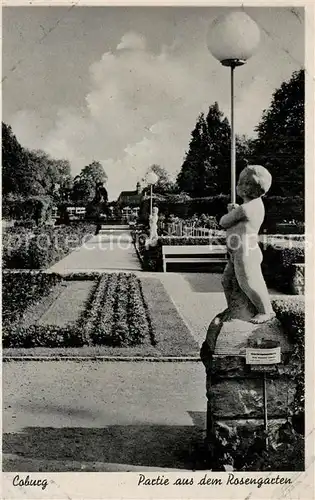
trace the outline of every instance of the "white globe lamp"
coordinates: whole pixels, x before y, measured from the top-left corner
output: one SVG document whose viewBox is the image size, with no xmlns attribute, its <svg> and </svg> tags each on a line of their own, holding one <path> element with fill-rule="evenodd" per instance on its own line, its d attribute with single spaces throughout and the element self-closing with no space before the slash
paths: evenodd
<svg viewBox="0 0 315 500">
<path fill-rule="evenodd" d="M 155 184 L 158 180 L 158 176 L 152 171 L 147 174 L 146 179 L 148 184 L 151 185 Z"/>
<path fill-rule="evenodd" d="M 259 44 L 260 38 L 260 31 L 254 20 L 244 12 L 240 11 L 232 11 L 215 19 L 210 26 L 207 35 L 207 45 L 210 52 L 224 66 L 231 67 L 231 202 L 235 204 L 236 196 L 236 177 L 235 166 L 236 162 L 235 143 L 234 118 L 234 71 L 236 67 L 244 65 L 249 58 L 254 54 Z"/>
</svg>

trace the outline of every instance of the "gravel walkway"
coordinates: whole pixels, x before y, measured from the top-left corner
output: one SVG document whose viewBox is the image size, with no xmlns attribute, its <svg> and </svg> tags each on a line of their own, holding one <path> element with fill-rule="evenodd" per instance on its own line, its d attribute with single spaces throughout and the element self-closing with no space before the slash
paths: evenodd
<svg viewBox="0 0 315 500">
<path fill-rule="evenodd" d="M 111 471 L 130 470 L 131 465 L 139 470 L 148 470 L 152 467 L 158 468 L 191 469 L 191 449 L 203 441 L 206 405 L 204 368 L 201 363 L 107 362 L 61 362 L 33 362 L 3 363 L 3 467 L 5 471 L 22 471 L 39 470 L 44 471 L 85 470 L 107 470 Z"/>
<path fill-rule="evenodd" d="M 110 270 L 118 269 L 122 271 L 139 271 L 141 267 L 136 251 L 131 238 L 130 230 L 125 229 L 121 229 L 117 226 L 116 230 L 112 229 L 104 230 L 90 239 L 86 243 L 52 266 L 49 270 L 56 273 L 75 272 L 82 272 L 91 270 L 93 268 L 97 268 L 103 272 Z"/>
</svg>

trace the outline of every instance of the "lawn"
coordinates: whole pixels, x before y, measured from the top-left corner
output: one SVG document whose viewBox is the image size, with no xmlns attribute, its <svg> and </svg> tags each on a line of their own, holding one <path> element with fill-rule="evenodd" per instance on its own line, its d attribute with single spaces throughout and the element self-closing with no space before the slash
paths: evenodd
<svg viewBox="0 0 315 500">
<path fill-rule="evenodd" d="M 124 273 L 71 275 L 64 278 L 58 275 L 43 272 L 31 273 L 12 273 L 8 271 L 3 274 L 3 354 L 9 357 L 45 357 L 64 356 L 89 357 L 98 356 L 123 357 L 198 357 L 199 348 L 160 281 L 153 278 L 139 278 L 134 275 Z"/>
</svg>

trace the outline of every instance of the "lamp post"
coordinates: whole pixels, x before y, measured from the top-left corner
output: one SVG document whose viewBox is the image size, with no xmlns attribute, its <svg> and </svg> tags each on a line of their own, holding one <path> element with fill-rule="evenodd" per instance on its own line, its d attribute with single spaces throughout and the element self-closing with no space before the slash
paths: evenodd
<svg viewBox="0 0 315 500">
<path fill-rule="evenodd" d="M 150 186 L 150 216 L 152 215 L 153 203 L 153 186 L 158 180 L 158 176 L 152 171 L 147 174 L 146 179 L 147 182 Z"/>
<path fill-rule="evenodd" d="M 236 159 L 235 140 L 234 117 L 234 71 L 236 67 L 244 65 L 248 59 L 252 56 L 260 41 L 260 32 L 257 25 L 246 13 L 239 11 L 233 11 L 214 20 L 209 29 L 207 39 L 207 45 L 209 50 L 214 57 L 220 61 L 223 66 L 230 67 L 231 71 L 231 203 L 235 203 L 236 199 Z"/>
</svg>

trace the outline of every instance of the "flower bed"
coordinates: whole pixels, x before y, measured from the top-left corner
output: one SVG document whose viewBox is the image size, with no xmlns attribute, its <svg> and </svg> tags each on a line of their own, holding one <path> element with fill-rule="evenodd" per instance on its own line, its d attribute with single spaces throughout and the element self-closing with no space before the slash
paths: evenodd
<svg viewBox="0 0 315 500">
<path fill-rule="evenodd" d="M 95 234 L 95 228 L 94 224 L 80 223 L 68 226 L 48 227 L 43 227 L 34 230 L 29 228 L 19 227 L 8 228 L 4 231 L 2 252 L 3 268 L 16 269 L 45 269 L 51 266 L 60 260 L 77 247 L 81 245 Z"/>
<path fill-rule="evenodd" d="M 4 311 L 7 319 L 3 329 L 3 351 L 4 359 L 24 359 L 65 357 L 88 358 L 98 356 L 114 358 L 128 357 L 191 357 L 199 359 L 199 347 L 187 326 L 183 321 L 160 280 L 152 278 L 139 278 L 132 274 L 116 273 L 109 274 L 88 272 L 86 273 L 70 273 L 65 276 L 56 276 L 57 283 L 48 296 L 39 301 L 33 294 L 33 287 L 26 287 L 27 302 L 29 306 L 23 308 L 23 312 L 16 318 Z M 53 283 L 54 274 L 38 271 L 6 270 L 5 274 L 14 276 L 14 284 L 9 296 L 16 304 L 20 283 L 29 281 L 29 275 L 44 276 Z M 9 299 L 3 304 L 6 309 L 10 308 Z M 62 316 L 58 315 L 59 310 L 64 310 Z M 72 291 L 77 290 L 78 295 Z"/>
<path fill-rule="evenodd" d="M 63 327 L 56 325 L 43 325 L 38 322 L 26 325 L 24 312 L 44 294 L 48 294 L 56 283 L 61 281 L 61 277 L 55 274 L 35 273 L 11 273 L 7 272 L 4 291 L 4 312 L 3 347 L 76 347 L 98 345 L 106 345 L 116 347 L 137 345 L 145 343 L 154 345 L 154 333 L 140 281 L 136 276 L 124 274 L 93 275 L 95 283 L 78 321 L 74 324 L 69 324 Z M 16 308 L 18 312 L 15 316 Z"/>
</svg>

